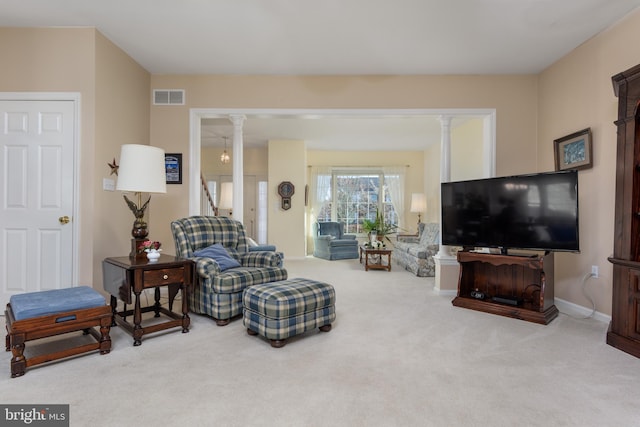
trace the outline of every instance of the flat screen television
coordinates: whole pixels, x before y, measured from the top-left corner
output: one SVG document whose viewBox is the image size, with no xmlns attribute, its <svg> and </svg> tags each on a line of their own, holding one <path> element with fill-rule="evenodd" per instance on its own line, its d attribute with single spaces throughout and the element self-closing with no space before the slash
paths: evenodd
<svg viewBox="0 0 640 427">
<path fill-rule="evenodd" d="M 500 248 L 505 255 L 510 248 L 517 249 L 579 252 L 578 173 L 574 170 L 441 183 L 442 227 L 442 241 L 443 245 L 483 248 Z"/>
</svg>

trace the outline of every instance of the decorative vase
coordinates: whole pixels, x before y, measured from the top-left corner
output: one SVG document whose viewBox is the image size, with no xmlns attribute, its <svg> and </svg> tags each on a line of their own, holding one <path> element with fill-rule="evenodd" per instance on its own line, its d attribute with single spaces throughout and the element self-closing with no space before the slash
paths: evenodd
<svg viewBox="0 0 640 427">
<path fill-rule="evenodd" d="M 150 262 L 154 262 L 158 260 L 160 256 L 160 252 L 155 249 L 152 249 L 147 252 L 147 258 Z"/>
</svg>

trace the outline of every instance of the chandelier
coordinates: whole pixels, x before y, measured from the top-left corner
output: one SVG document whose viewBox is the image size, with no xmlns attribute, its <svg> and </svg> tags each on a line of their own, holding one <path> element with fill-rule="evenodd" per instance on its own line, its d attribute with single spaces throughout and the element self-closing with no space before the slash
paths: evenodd
<svg viewBox="0 0 640 427">
<path fill-rule="evenodd" d="M 230 157 L 227 151 L 227 137 L 223 137 L 223 138 L 225 142 L 224 150 L 220 157 L 221 162 L 224 164 L 228 164 L 230 161 Z"/>
</svg>

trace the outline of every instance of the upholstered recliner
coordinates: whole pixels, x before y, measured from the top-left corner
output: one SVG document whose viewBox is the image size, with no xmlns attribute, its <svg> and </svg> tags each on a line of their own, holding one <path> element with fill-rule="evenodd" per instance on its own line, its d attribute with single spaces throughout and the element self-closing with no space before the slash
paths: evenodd
<svg viewBox="0 0 640 427">
<path fill-rule="evenodd" d="M 192 216 L 172 221 L 171 225 L 177 256 L 192 259 L 195 263 L 195 275 L 193 288 L 189 300 L 189 309 L 193 312 L 213 317 L 220 326 L 226 325 L 234 317 L 242 313 L 242 293 L 245 288 L 254 285 L 287 279 L 287 271 L 283 268 L 281 255 L 274 251 L 250 251 L 243 224 L 227 217 Z M 237 266 L 226 269 L 228 263 Z M 209 256 L 201 256 L 203 251 Z M 225 259 L 228 255 L 231 259 Z"/>
<path fill-rule="evenodd" d="M 394 246 L 393 257 L 394 261 L 402 267 L 416 275 L 422 277 L 431 277 L 435 276 L 435 263 L 433 257 L 439 250 L 439 241 L 440 225 L 437 223 L 419 224 L 419 235 L 416 237 L 399 237 Z"/>
<path fill-rule="evenodd" d="M 355 259 L 359 257 L 358 248 L 358 242 L 354 234 L 343 234 L 344 225 L 338 222 L 318 222 L 314 224 L 314 256 L 328 260 L 347 259 Z"/>
</svg>

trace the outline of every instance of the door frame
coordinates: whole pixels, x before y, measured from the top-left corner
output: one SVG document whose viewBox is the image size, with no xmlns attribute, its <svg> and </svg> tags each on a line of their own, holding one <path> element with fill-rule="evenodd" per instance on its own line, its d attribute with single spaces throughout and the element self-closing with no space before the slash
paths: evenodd
<svg viewBox="0 0 640 427">
<path fill-rule="evenodd" d="M 426 117 L 437 118 L 443 116 L 453 117 L 451 118 L 470 116 L 483 118 L 484 127 L 483 142 L 483 177 L 495 177 L 496 139 L 496 108 L 490 108 L 419 109 L 312 109 L 294 108 L 290 109 L 270 108 L 258 109 L 248 108 L 244 109 L 232 108 L 191 108 L 189 112 L 189 139 L 190 143 L 189 154 L 189 184 L 189 215 L 197 215 L 200 210 L 201 134 L 201 120 L 207 118 L 227 118 L 231 115 L 243 115 L 248 118 L 257 117 L 334 117 L 348 118 L 353 117 L 373 117 L 378 118 L 402 116 L 407 117 Z"/>
<path fill-rule="evenodd" d="M 79 166 L 80 152 L 80 124 L 81 120 L 80 113 L 81 96 L 80 92 L 0 92 L 0 101 L 69 101 L 73 102 L 73 112 L 74 116 L 73 127 L 73 155 L 72 162 L 73 174 L 72 219 L 71 223 L 72 229 L 72 257 L 71 261 L 72 265 L 72 281 L 71 286 L 77 286 L 79 274 L 79 233 L 81 221 L 79 216 L 80 188 Z"/>
</svg>

